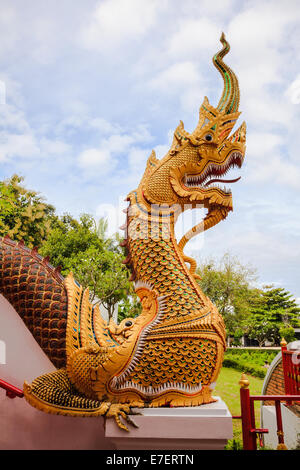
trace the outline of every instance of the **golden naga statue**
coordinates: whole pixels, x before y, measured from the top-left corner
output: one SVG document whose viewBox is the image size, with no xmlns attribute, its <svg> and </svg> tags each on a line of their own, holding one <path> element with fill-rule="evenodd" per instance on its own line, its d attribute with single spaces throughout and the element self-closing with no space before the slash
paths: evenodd
<svg viewBox="0 0 300 470">
<path fill-rule="evenodd" d="M 15 308 L 42 348 L 58 370 L 39 377 L 30 384 L 24 383 L 25 398 L 32 406 L 49 413 L 77 416 L 99 416 L 114 417 L 121 428 L 128 429 L 124 421 L 134 424 L 130 416 L 133 407 L 194 406 L 213 402 L 212 391 L 221 367 L 225 348 L 225 327 L 222 318 L 213 304 L 201 290 L 196 280 L 196 262 L 183 253 L 186 242 L 201 231 L 206 230 L 223 220 L 232 209 L 232 195 L 230 190 L 220 188 L 218 184 L 238 181 L 221 179 L 234 166 L 241 167 L 244 158 L 246 127 L 244 123 L 229 137 L 239 115 L 239 88 L 236 76 L 222 60 L 230 49 L 223 33 L 221 37 L 222 49 L 212 58 L 224 81 L 224 91 L 216 108 L 210 105 L 206 96 L 200 110 L 199 122 L 194 132 L 188 133 L 181 122 L 175 131 L 172 146 L 164 158 L 158 160 L 153 151 L 148 160 L 145 172 L 137 189 L 128 195 L 127 218 L 123 245 L 127 254 L 125 262 L 132 271 L 131 279 L 142 304 L 142 312 L 138 317 L 125 319 L 118 325 L 112 321 L 108 323 L 103 320 L 97 307 L 93 307 L 89 301 L 89 291 L 84 289 L 69 275 L 66 279 L 34 250 L 29 250 L 21 243 L 16 244 L 7 237 L 0 240 L 0 291 Z M 208 210 L 203 222 L 194 227 L 177 243 L 174 234 L 174 225 L 180 213 L 187 208 L 195 208 L 200 205 Z"/>
</svg>

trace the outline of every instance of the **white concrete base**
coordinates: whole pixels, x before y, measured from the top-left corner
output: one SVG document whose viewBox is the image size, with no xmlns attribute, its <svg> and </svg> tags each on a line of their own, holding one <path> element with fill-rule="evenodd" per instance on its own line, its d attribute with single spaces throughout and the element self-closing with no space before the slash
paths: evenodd
<svg viewBox="0 0 300 470">
<path fill-rule="evenodd" d="M 289 409 L 285 404 L 281 404 L 282 421 L 283 425 L 284 437 L 284 441 L 289 450 L 295 449 L 300 446 L 300 416 Z M 276 449 L 278 444 L 275 406 L 262 406 L 261 411 L 261 423 L 262 427 L 268 429 L 270 433 L 264 434 L 264 445 L 271 449 Z"/>
<path fill-rule="evenodd" d="M 229 439 L 233 438 L 232 427 L 232 417 L 226 405 L 218 396 L 217 401 L 211 404 L 194 407 L 170 408 L 148 408 L 137 410 L 143 414 L 132 417 L 139 428 L 130 427 L 130 432 L 127 433 L 117 427 L 116 423 L 112 420 L 106 420 L 105 429 L 105 437 L 109 439 L 117 449 L 122 450 L 173 450 L 209 449 L 222 450 Z"/>
</svg>

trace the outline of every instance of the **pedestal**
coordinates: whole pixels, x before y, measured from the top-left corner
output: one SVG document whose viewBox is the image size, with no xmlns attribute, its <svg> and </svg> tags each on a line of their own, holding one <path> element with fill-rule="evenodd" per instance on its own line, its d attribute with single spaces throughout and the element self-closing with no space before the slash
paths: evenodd
<svg viewBox="0 0 300 470">
<path fill-rule="evenodd" d="M 232 427 L 232 417 L 226 405 L 219 397 L 214 397 L 218 400 L 213 403 L 196 407 L 168 408 L 147 408 L 136 410 L 143 414 L 132 417 L 139 427 L 138 429 L 130 425 L 130 432 L 126 432 L 118 428 L 114 420 L 106 420 L 105 431 L 105 436 L 120 450 L 192 450 L 190 449 L 209 450 L 213 449 L 222 450 L 228 441 L 233 436 Z"/>
</svg>

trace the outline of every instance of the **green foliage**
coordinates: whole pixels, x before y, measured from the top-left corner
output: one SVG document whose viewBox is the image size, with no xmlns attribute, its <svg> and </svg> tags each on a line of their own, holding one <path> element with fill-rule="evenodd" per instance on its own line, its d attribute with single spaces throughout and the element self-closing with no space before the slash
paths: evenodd
<svg viewBox="0 0 300 470">
<path fill-rule="evenodd" d="M 107 310 L 110 319 L 113 314 L 115 305 L 122 299 L 126 298 L 130 290 L 130 284 L 128 278 L 128 270 L 122 263 L 123 255 L 107 250 L 100 250 L 94 247 L 90 247 L 85 251 L 79 253 L 68 260 L 68 269 L 73 272 L 76 279 L 85 287 L 89 287 L 91 294 L 90 300 L 95 304 L 100 302 Z"/>
<path fill-rule="evenodd" d="M 100 240 L 94 230 L 94 219 L 90 216 L 86 214 L 82 215 L 78 221 L 68 214 L 65 214 L 53 224 L 53 228 L 49 234 L 45 243 L 40 251 L 42 255 L 50 257 L 51 263 L 55 266 L 60 266 L 62 269 L 62 274 L 65 275 L 70 271 L 70 260 L 80 254 L 92 247 L 100 251 L 104 249 L 102 240 Z"/>
<path fill-rule="evenodd" d="M 293 327 L 300 326 L 299 320 L 300 308 L 291 294 L 283 288 L 275 288 L 271 286 L 264 286 L 261 290 L 252 286 L 256 278 L 256 270 L 249 266 L 242 265 L 238 259 L 226 253 L 219 262 L 213 259 L 201 262 L 196 272 L 201 278 L 199 284 L 204 293 L 208 296 L 217 307 L 225 322 L 227 334 L 233 338 L 233 345 L 240 346 L 240 339 L 245 333 L 251 339 L 257 340 L 260 346 L 264 345 L 265 341 L 269 341 L 273 344 L 279 344 L 281 337 L 286 335 L 290 342 L 293 338 Z"/>
<path fill-rule="evenodd" d="M 289 343 L 297 339 L 295 337 L 295 332 L 293 327 L 289 325 L 283 325 L 279 327 L 279 337 L 280 339 L 283 338 Z"/>
<path fill-rule="evenodd" d="M 227 444 L 224 449 L 227 450 L 235 450 L 233 451 L 239 450 L 243 450 L 243 443 L 241 439 L 231 439 L 233 440 L 228 440 Z"/>
<path fill-rule="evenodd" d="M 224 359 L 223 364 L 224 367 L 235 369 L 241 372 L 244 372 L 253 376 L 261 378 L 264 378 L 266 374 L 266 369 L 265 371 L 260 368 L 260 367 L 253 365 L 245 364 L 240 361 L 237 361 L 231 358 L 227 358 L 229 359 Z"/>
<path fill-rule="evenodd" d="M 43 199 L 37 192 L 28 190 L 21 185 L 23 178 L 17 175 L 13 175 L 10 179 L 0 182 L 0 236 L 7 235 L 14 240 L 18 241 L 23 240 L 27 246 L 31 248 L 34 246 L 39 247 L 46 238 L 51 228 L 51 224 L 55 220 L 54 207 L 45 203 Z"/>
<path fill-rule="evenodd" d="M 259 346 L 262 347 L 265 343 L 265 341 L 269 341 L 272 345 L 278 343 L 278 339 L 280 339 L 279 335 L 279 331 L 276 325 L 270 321 L 264 320 L 259 321 L 255 319 L 249 323 L 246 331 L 248 334 L 248 338 L 258 341 Z"/>
<path fill-rule="evenodd" d="M 277 355 L 278 351 L 270 350 L 260 350 L 238 349 L 229 349 L 225 353 L 223 364 L 224 367 L 229 367 L 235 369 L 239 371 L 244 372 L 256 377 L 263 378 L 267 371 L 266 365 L 271 363 L 275 356 Z"/>
<path fill-rule="evenodd" d="M 227 349 L 225 353 L 226 358 L 232 357 L 233 358 L 239 359 L 246 363 L 246 362 L 254 364 L 259 366 L 263 366 L 267 363 L 270 364 L 278 353 L 279 350 L 267 349 L 259 349 L 239 348 L 234 349 Z"/>
<path fill-rule="evenodd" d="M 13 191 L 12 186 L 4 182 L 0 182 L 0 215 L 1 213 L 0 223 L 3 224 L 5 218 L 12 214 L 15 207 L 15 199 Z"/>
<path fill-rule="evenodd" d="M 129 295 L 125 298 L 121 300 L 118 306 L 118 321 L 119 323 L 125 318 L 138 316 L 141 312 L 142 311 L 142 307 L 140 302 L 138 298 L 135 294 L 132 287 L 132 290 Z"/>
<path fill-rule="evenodd" d="M 96 222 L 95 225 L 95 230 L 99 239 L 104 240 L 108 239 L 107 238 L 108 223 L 108 219 L 100 218 L 97 226 Z"/>
<path fill-rule="evenodd" d="M 79 222 L 66 213 L 61 219 L 57 220 L 53 229 L 50 233 L 47 240 L 43 246 L 41 252 L 44 256 L 49 256 L 51 263 L 56 266 L 61 266 L 63 276 L 72 272 L 77 281 L 85 288 L 90 288 L 90 300 L 95 304 L 100 303 L 108 310 L 109 319 L 113 314 L 116 303 L 126 299 L 131 290 L 131 285 L 129 282 L 128 270 L 122 262 L 124 255 L 118 244 L 119 239 L 106 237 L 107 224 L 103 223 L 97 226 L 93 218 L 87 214 L 81 215 Z"/>
<path fill-rule="evenodd" d="M 294 332 L 293 327 L 299 326 L 299 317 L 300 309 L 292 295 L 283 288 L 275 288 L 272 286 L 265 286 L 260 291 L 257 288 L 250 300 L 250 308 L 251 316 L 245 324 L 245 330 L 248 334 L 249 338 L 257 340 L 259 345 L 263 345 L 265 341 L 269 341 L 273 344 L 279 344 L 281 337 L 287 336 L 288 341 L 294 340 Z"/>
<path fill-rule="evenodd" d="M 251 312 L 256 321 L 262 321 L 262 320 L 275 323 L 275 324 L 282 323 L 293 326 L 299 326 L 299 320 L 300 308 L 291 294 L 283 288 L 275 288 L 272 286 L 264 286 L 262 290 L 257 290 L 257 294 L 251 301 Z"/>
<path fill-rule="evenodd" d="M 236 328 L 233 335 L 233 340 L 232 345 L 235 346 L 239 346 L 242 338 L 244 334 L 244 330 L 241 328 Z"/>
<path fill-rule="evenodd" d="M 199 284 L 204 293 L 208 296 L 217 307 L 224 319 L 226 325 L 227 333 L 234 335 L 237 329 L 241 330 L 240 326 L 242 321 L 247 318 L 250 312 L 249 299 L 252 294 L 251 284 L 256 278 L 256 270 L 250 266 L 243 266 L 238 259 L 227 253 L 223 256 L 219 262 L 213 259 L 200 262 L 197 272 L 201 278 Z"/>
</svg>

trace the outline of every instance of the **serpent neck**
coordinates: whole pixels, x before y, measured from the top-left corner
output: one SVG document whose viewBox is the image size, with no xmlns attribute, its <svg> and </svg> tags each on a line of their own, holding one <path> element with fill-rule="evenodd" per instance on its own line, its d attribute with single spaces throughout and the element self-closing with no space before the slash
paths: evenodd
<svg viewBox="0 0 300 470">
<path fill-rule="evenodd" d="M 174 233 L 174 224 L 177 216 L 166 207 L 151 206 L 138 197 L 138 193 L 134 190 L 129 197 L 130 203 L 127 213 L 127 223 L 126 246 L 127 254 L 126 263 L 131 269 L 133 274 L 132 279 L 145 283 L 157 291 L 160 296 L 166 296 L 165 312 L 162 318 L 163 322 L 193 314 L 203 314 L 208 300 L 191 274 L 184 260 L 184 256 L 177 243 Z"/>
</svg>

